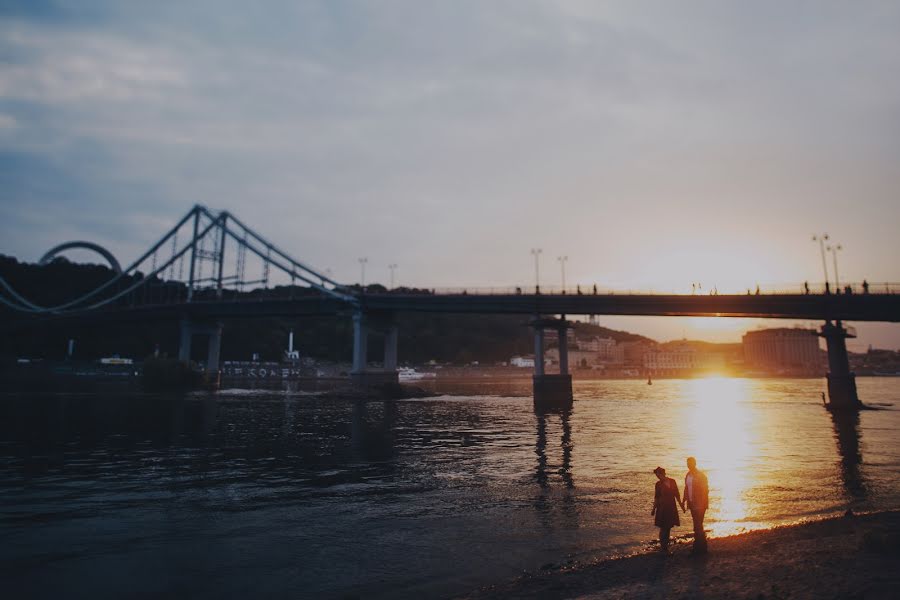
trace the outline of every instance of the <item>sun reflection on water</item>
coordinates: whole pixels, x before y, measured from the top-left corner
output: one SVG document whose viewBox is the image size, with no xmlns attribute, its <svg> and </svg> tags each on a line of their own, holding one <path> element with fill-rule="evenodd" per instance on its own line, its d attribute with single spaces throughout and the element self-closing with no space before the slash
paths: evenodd
<svg viewBox="0 0 900 600">
<path fill-rule="evenodd" d="M 746 520 L 753 513 L 749 493 L 755 482 L 753 466 L 759 450 L 758 413 L 754 411 L 751 402 L 751 386 L 749 380 L 713 377 L 689 381 L 687 395 L 690 399 L 685 411 L 684 442 L 685 453 L 697 457 L 699 467 L 708 474 L 710 489 L 710 506 L 706 519 L 706 527 L 715 536 L 729 535 L 750 528 Z M 755 522 L 757 528 L 765 525 Z"/>
</svg>

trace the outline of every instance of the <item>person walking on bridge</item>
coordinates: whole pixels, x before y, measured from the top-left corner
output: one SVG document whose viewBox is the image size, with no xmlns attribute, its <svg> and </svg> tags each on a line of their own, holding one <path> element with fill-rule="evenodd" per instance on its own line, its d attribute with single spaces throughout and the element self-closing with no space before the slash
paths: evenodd
<svg viewBox="0 0 900 600">
<path fill-rule="evenodd" d="M 708 497 L 708 479 L 704 472 L 697 468 L 696 459 L 688 456 L 687 461 L 688 472 L 685 478 L 684 496 L 681 503 L 683 512 L 686 503 L 691 513 L 694 532 L 694 540 L 692 554 L 705 554 L 707 550 L 707 541 L 703 522 L 709 502 Z"/>
</svg>

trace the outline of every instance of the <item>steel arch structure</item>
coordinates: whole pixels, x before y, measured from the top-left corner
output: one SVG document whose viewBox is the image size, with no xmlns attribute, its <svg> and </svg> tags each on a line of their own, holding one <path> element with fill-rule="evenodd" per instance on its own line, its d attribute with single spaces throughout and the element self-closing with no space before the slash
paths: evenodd
<svg viewBox="0 0 900 600">
<path fill-rule="evenodd" d="M 61 253 L 69 249 L 80 248 L 90 250 L 102 256 L 108 263 L 112 270 L 118 274 L 122 273 L 121 265 L 111 252 L 98 244 L 92 242 L 91 241 L 71 241 L 60 244 L 51 249 L 40 258 L 39 264 L 44 265 L 48 263 Z"/>
<path fill-rule="evenodd" d="M 148 303 L 147 293 L 160 286 L 177 287 L 186 297 L 177 296 L 177 301 L 191 304 L 196 294 L 213 290 L 217 298 L 222 298 L 228 288 L 241 293 L 248 286 L 261 285 L 263 289 L 268 288 L 270 271 L 278 271 L 289 278 L 292 286 L 298 284 L 347 305 L 354 306 L 360 302 L 351 289 L 292 257 L 226 211 L 214 212 L 201 205 L 196 205 L 142 255 L 124 269 L 109 251 L 96 243 L 85 241 L 70 241 L 54 247 L 40 259 L 39 264 L 47 264 L 58 254 L 68 249 L 83 248 L 96 252 L 107 260 L 115 275 L 103 284 L 77 297 L 53 306 L 39 305 L 24 296 L 0 276 L 0 304 L 19 312 L 33 315 L 60 315 L 87 312 L 125 302 L 132 306 Z M 259 279 L 249 281 L 245 276 L 245 262 L 253 256 L 261 265 L 263 273 Z M 226 274 L 226 250 L 236 259 L 234 273 Z M 204 264 L 211 271 L 204 274 Z"/>
</svg>

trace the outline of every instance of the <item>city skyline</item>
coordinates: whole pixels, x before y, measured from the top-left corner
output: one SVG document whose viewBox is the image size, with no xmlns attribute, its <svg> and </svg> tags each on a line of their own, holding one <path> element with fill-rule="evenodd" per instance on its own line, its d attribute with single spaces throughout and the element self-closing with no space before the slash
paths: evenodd
<svg viewBox="0 0 900 600">
<path fill-rule="evenodd" d="M 676 7 L 667 4 L 473 3 L 446 7 L 398 4 L 272 3 L 265 12 L 205 1 L 180 9 L 91 1 L 72 8 L 50 2 L 22 3 L 1 8 L 0 45 L 9 62 L 0 76 L 0 252 L 31 262 L 57 243 L 81 238 L 101 243 L 126 262 L 195 202 L 234 211 L 299 257 L 349 284 L 359 280 L 359 257 L 368 257 L 367 279 L 387 283 L 394 263 L 398 284 L 422 287 L 489 287 L 533 284 L 531 248 L 542 248 L 541 281 L 554 287 L 562 280 L 556 256 L 566 256 L 566 283 L 622 289 L 688 290 L 694 281 L 723 292 L 823 280 L 820 253 L 810 236 L 826 232 L 843 247 L 839 266 L 842 281 L 900 281 L 898 266 L 897 137 L 900 88 L 896 81 L 900 9 L 892 5 L 819 3 L 815 12 L 771 2 L 743 6 L 700 3 Z M 727 341 L 764 322 L 618 318 L 602 322 L 662 340 L 690 337 Z M 859 346 L 900 347 L 900 326 L 859 324 Z"/>
</svg>

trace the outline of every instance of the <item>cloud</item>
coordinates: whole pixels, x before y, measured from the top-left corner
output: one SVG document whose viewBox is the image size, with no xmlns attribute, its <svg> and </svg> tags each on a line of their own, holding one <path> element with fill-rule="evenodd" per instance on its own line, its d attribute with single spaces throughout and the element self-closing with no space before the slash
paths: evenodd
<svg viewBox="0 0 900 600">
<path fill-rule="evenodd" d="M 549 256 L 569 254 L 570 279 L 663 287 L 698 278 L 799 281 L 817 276 L 817 258 L 805 239 L 814 230 L 831 229 L 844 237 L 848 277 L 897 278 L 896 266 L 885 258 L 900 250 L 889 224 L 898 222 L 900 98 L 898 25 L 900 10 L 884 4 L 817 3 L 816 9 L 780 3 L 726 4 L 482 2 L 444 4 L 324 2 L 267 4 L 265 10 L 242 3 L 199 2 L 176 6 L 90 2 L 63 9 L 49 2 L 29 11 L 22 3 L 0 26 L 0 52 L 9 58 L 0 75 L 0 135 L 4 252 L 35 257 L 49 240 L 81 227 L 124 257 L 136 255 L 195 201 L 231 210 L 296 254 L 349 280 L 356 277 L 356 257 L 367 254 L 375 277 L 378 264 L 401 263 L 404 280 L 429 285 L 517 284 L 531 277 L 529 247 L 541 245 Z M 742 271 L 701 259 L 706 252 L 739 256 Z M 43 224 L 28 216 L 39 210 L 62 216 Z M 660 255 L 670 266 L 660 273 Z"/>
</svg>

